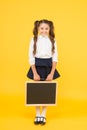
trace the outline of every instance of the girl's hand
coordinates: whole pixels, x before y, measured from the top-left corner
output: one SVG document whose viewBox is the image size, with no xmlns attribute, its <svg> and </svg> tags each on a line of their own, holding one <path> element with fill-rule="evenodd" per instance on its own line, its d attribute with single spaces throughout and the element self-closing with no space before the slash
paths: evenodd
<svg viewBox="0 0 87 130">
<path fill-rule="evenodd" d="M 51 73 L 47 76 L 46 81 L 51 81 L 53 78 L 53 74 L 52 75 Z"/>
<path fill-rule="evenodd" d="M 34 77 L 35 82 L 36 81 L 40 81 L 40 77 L 37 72 L 36 74 L 35 72 Z"/>
</svg>

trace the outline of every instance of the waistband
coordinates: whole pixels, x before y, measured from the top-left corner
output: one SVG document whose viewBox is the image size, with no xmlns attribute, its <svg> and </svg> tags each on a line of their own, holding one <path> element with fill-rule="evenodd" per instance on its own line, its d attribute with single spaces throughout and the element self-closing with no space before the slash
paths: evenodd
<svg viewBox="0 0 87 130">
<path fill-rule="evenodd" d="M 38 66 L 39 66 L 52 67 L 52 57 L 50 58 L 36 58 L 35 56 L 35 65 Z"/>
</svg>

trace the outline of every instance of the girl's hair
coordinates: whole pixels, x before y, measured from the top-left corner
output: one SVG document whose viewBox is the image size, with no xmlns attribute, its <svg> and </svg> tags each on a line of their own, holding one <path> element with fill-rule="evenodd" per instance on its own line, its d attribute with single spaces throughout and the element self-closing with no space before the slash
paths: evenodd
<svg viewBox="0 0 87 130">
<path fill-rule="evenodd" d="M 54 31 L 54 26 L 52 21 L 49 21 L 45 19 L 39 21 L 35 21 L 34 23 L 34 27 L 33 31 L 34 39 L 34 48 L 33 53 L 35 56 L 36 52 L 36 44 L 38 36 L 38 28 L 40 25 L 40 24 L 44 23 L 48 24 L 50 28 L 49 33 L 49 37 L 52 43 L 52 53 L 54 53 L 54 49 L 55 49 L 54 45 L 55 39 L 54 41 L 55 36 Z"/>
</svg>

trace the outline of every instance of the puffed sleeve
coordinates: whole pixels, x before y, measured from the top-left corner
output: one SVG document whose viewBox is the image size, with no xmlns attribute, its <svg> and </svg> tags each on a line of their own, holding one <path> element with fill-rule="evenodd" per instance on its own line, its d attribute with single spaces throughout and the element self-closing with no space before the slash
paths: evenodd
<svg viewBox="0 0 87 130">
<path fill-rule="evenodd" d="M 54 62 L 58 62 L 58 54 L 56 40 L 54 44 L 55 49 L 52 57 L 52 61 Z"/>
<path fill-rule="evenodd" d="M 36 64 L 35 63 L 35 58 L 33 54 L 33 48 L 34 42 L 33 37 L 30 42 L 29 51 L 28 56 L 29 60 L 29 64 L 32 65 Z"/>
</svg>

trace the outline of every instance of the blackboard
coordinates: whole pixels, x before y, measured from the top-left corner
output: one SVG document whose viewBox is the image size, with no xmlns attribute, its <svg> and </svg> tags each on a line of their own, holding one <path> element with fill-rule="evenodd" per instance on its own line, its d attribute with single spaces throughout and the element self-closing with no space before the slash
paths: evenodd
<svg viewBox="0 0 87 130">
<path fill-rule="evenodd" d="M 50 105 L 56 105 L 57 93 L 57 82 L 45 82 L 47 81 L 33 82 L 34 81 L 30 82 L 29 81 L 27 82 L 26 83 L 26 91 L 25 95 L 26 99 L 25 97 L 26 101 L 26 105 L 30 105 L 32 106 L 36 105 L 34 106 L 43 105 L 41 106 L 45 105 L 49 106 Z"/>
</svg>

